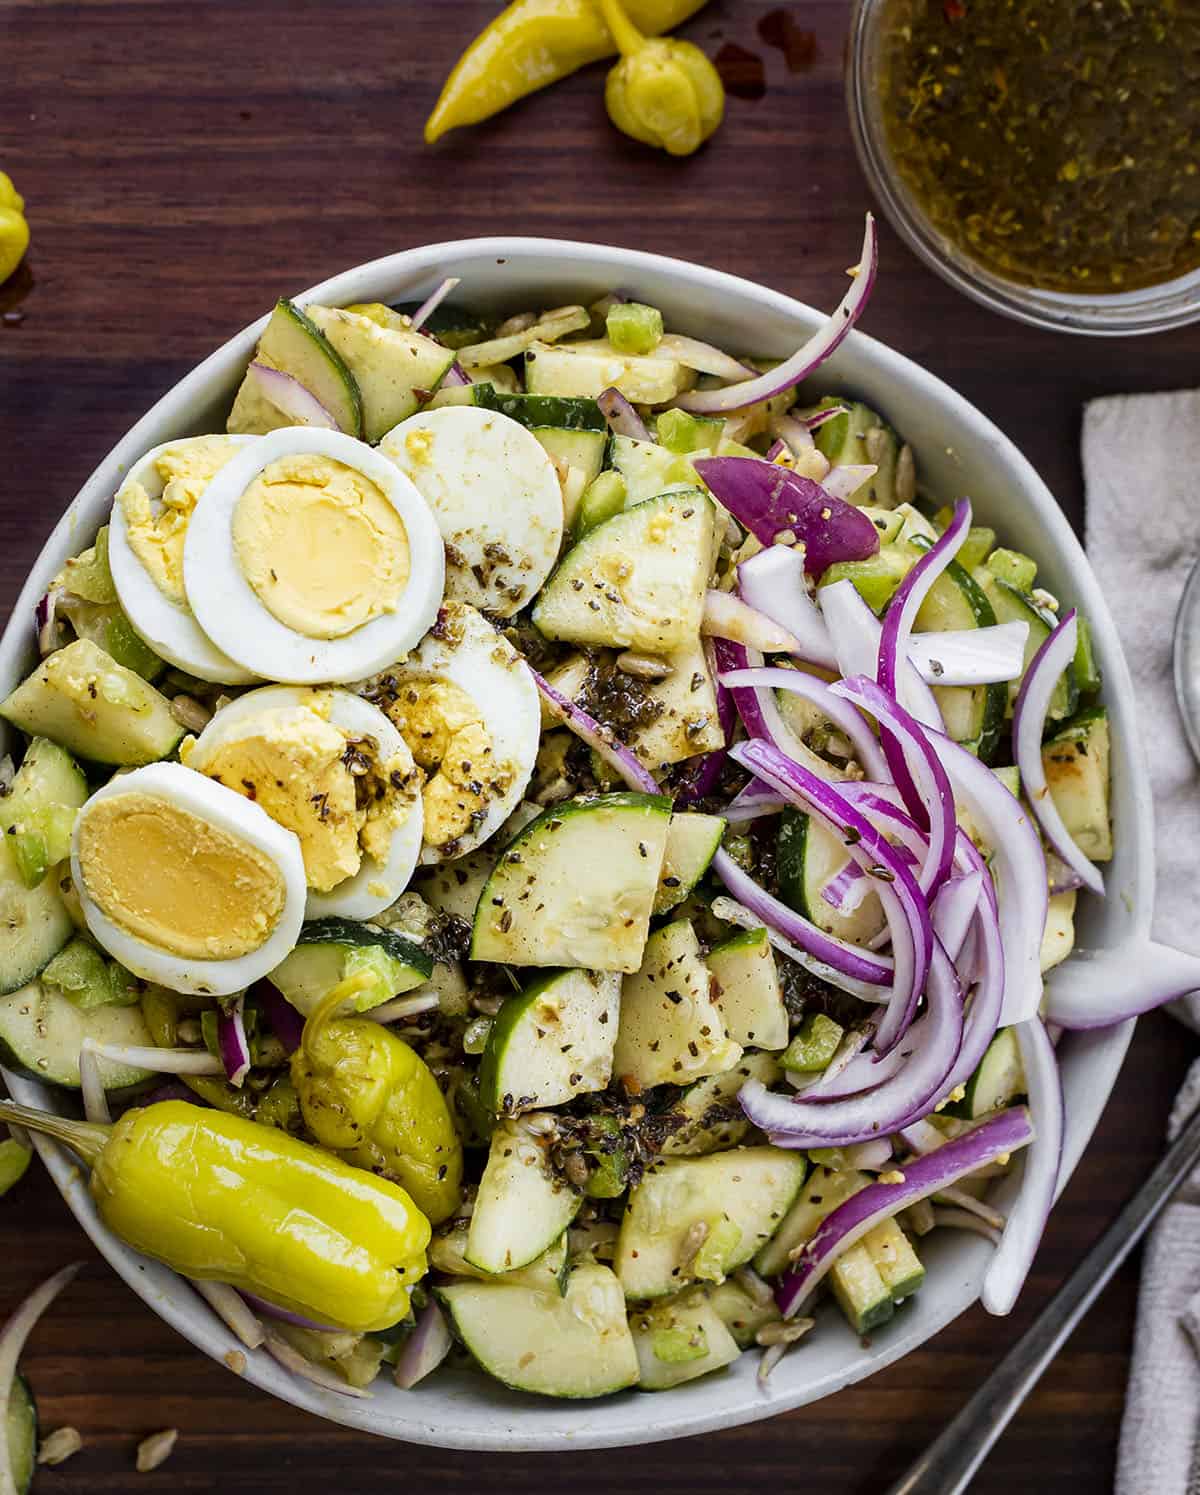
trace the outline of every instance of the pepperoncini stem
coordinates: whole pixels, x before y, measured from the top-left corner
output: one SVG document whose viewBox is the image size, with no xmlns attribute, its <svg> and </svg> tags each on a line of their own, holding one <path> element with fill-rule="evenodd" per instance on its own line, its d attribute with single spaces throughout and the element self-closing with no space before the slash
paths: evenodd
<svg viewBox="0 0 1200 1495">
<path fill-rule="evenodd" d="M 669 37 L 644 37 L 625 14 L 620 0 L 599 0 L 601 12 L 623 56 L 607 76 L 605 95 L 607 112 L 614 125 L 632 138 L 681 156 L 694 152 L 715 131 L 723 118 L 725 99 L 723 83 L 713 64 L 695 44 Z"/>
<path fill-rule="evenodd" d="M 301 1049 L 309 1063 L 313 1063 L 316 1042 L 323 1030 L 345 1002 L 374 984 L 374 975 L 367 971 L 361 971 L 344 979 L 329 991 L 306 1020 L 301 1039 Z"/>
<path fill-rule="evenodd" d="M 647 39 L 637 28 L 627 14 L 619 0 L 599 0 L 601 11 L 605 22 L 622 57 L 631 57 L 647 44 Z"/>
<path fill-rule="evenodd" d="M 112 1129 L 108 1126 L 76 1120 L 37 1110 L 6 1100 L 0 1100 L 0 1121 L 24 1127 L 51 1137 L 71 1148 L 90 1166 L 94 1165 L 107 1144 Z"/>
</svg>

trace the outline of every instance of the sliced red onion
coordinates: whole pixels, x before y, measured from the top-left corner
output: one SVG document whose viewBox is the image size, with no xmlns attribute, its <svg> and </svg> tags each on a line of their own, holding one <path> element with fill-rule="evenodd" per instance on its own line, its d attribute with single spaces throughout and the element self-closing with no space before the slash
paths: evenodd
<svg viewBox="0 0 1200 1495">
<path fill-rule="evenodd" d="M 1069 867 L 1051 850 L 1046 850 L 1046 859 L 1049 890 L 1050 895 L 1054 895 L 1077 890 L 1084 886 L 1082 878 Z"/>
<path fill-rule="evenodd" d="M 875 1048 L 882 1058 L 895 1047 L 910 1024 L 929 971 L 933 938 L 924 896 L 908 867 L 882 835 L 831 785 L 785 756 L 772 743 L 752 740 L 730 749 L 733 757 L 800 807 L 812 811 L 846 842 L 849 856 L 879 882 L 877 892 L 890 930 L 894 965 L 891 996 L 875 1037 Z"/>
<path fill-rule="evenodd" d="M 39 601 L 35 610 L 35 624 L 39 655 L 43 658 L 55 651 L 59 642 L 59 633 L 56 615 L 58 604 L 64 594 L 61 588 L 52 587 Z"/>
<path fill-rule="evenodd" d="M 371 1020 L 385 1025 L 438 1009 L 439 999 L 436 992 L 418 992 L 396 998 L 369 1010 L 362 1015 Z"/>
<path fill-rule="evenodd" d="M 739 686 L 730 690 L 730 695 L 745 729 L 751 736 L 773 743 L 790 758 L 800 762 L 819 775 L 836 776 L 836 770 L 814 753 L 793 732 L 784 720 L 771 690 Z M 714 639 L 714 650 L 718 671 L 718 682 L 731 672 L 763 667 L 762 654 L 728 640 Z"/>
<path fill-rule="evenodd" d="M 972 929 L 979 941 L 980 954 L 977 965 L 977 978 L 967 1005 L 959 1055 L 943 1083 L 938 1101 L 943 1100 L 967 1082 L 982 1060 L 999 1026 L 1003 995 L 1005 963 L 996 913 L 987 900 L 982 899 Z"/>
<path fill-rule="evenodd" d="M 452 1347 L 452 1337 L 444 1315 L 438 1303 L 431 1299 L 418 1317 L 415 1327 L 405 1343 L 394 1369 L 395 1384 L 403 1389 L 410 1389 L 424 1379 L 444 1361 Z"/>
<path fill-rule="evenodd" d="M 722 812 L 729 824 L 747 823 L 780 812 L 788 806 L 788 802 L 760 781 L 753 778 L 729 803 Z"/>
<path fill-rule="evenodd" d="M 873 676 L 884 690 L 896 695 L 900 661 L 907 658 L 909 641 L 917 613 L 933 585 L 957 554 L 970 529 L 972 514 L 970 501 L 963 498 L 956 506 L 952 521 L 930 549 L 921 556 L 901 581 L 889 604 L 882 623 L 877 670 Z"/>
<path fill-rule="evenodd" d="M 773 442 L 765 454 L 765 460 L 774 463 L 778 462 L 780 458 L 788 455 L 788 448 L 782 439 Z"/>
<path fill-rule="evenodd" d="M 831 686 L 832 692 L 862 705 L 875 717 L 883 737 L 883 747 L 905 800 L 912 798 L 908 808 L 920 824 L 928 823 L 929 844 L 919 877 L 920 890 L 928 897 L 934 896 L 951 872 L 958 832 L 954 794 L 951 781 L 925 728 L 874 681 L 861 676 Z M 904 768 L 903 779 L 895 770 Z M 888 753 L 889 739 L 895 750 Z"/>
<path fill-rule="evenodd" d="M 316 1322 L 290 1310 L 282 1308 L 267 1299 L 251 1293 L 242 1291 L 239 1295 L 252 1308 L 263 1316 L 303 1329 L 323 1333 L 334 1333 L 343 1332 L 336 1326 Z"/>
<path fill-rule="evenodd" d="M 1000 1246 L 990 1264 L 983 1283 L 982 1300 L 986 1311 L 1001 1316 L 1011 1311 L 1030 1268 L 1055 1199 L 1061 1163 L 1065 1116 L 1062 1086 L 1054 1049 L 1040 1019 L 1036 1017 L 1015 1026 L 1026 1083 L 1029 1106 L 1037 1137 L 1025 1158 L 1020 1190 L 1003 1231 Z"/>
<path fill-rule="evenodd" d="M 716 918 L 744 929 L 758 930 L 765 927 L 768 941 L 774 948 L 820 979 L 866 1002 L 878 1002 L 882 1000 L 882 989 L 878 984 L 858 981 L 836 969 L 789 939 L 765 920 L 762 914 L 731 897 L 718 896 L 712 903 L 712 912 Z M 758 894 L 769 897 L 755 884 Z"/>
<path fill-rule="evenodd" d="M 983 895 L 983 873 L 974 870 L 948 879 L 939 890 L 931 904 L 930 912 L 933 929 L 950 959 L 957 963 Z"/>
<path fill-rule="evenodd" d="M 771 617 L 759 611 L 732 593 L 709 589 L 706 594 L 700 631 L 704 636 L 730 640 L 764 653 L 801 654 L 800 642 Z"/>
<path fill-rule="evenodd" d="M 818 589 L 817 598 L 832 641 L 840 673 L 847 678 L 861 675 L 874 679 L 877 671 L 881 625 L 852 582 L 847 579 Z M 942 730 L 945 724 L 933 693 L 913 665 L 906 660 L 900 671 L 899 702 L 924 725 Z"/>
<path fill-rule="evenodd" d="M 850 743 L 862 768 L 874 779 L 886 774 L 886 764 L 878 742 L 862 715 L 852 706 L 848 706 L 825 681 L 798 670 L 775 667 L 725 671 L 717 678 L 733 691 L 748 689 L 759 691 L 779 690 L 798 695 L 815 705 L 826 718 L 835 724 Z"/>
<path fill-rule="evenodd" d="M 247 376 L 258 388 L 262 396 L 296 424 L 315 428 L 335 430 L 339 429 L 336 419 L 310 391 L 291 375 L 256 361 L 248 366 Z"/>
<path fill-rule="evenodd" d="M 17 1308 L 0 1331 L 0 1409 L 8 1410 L 20 1358 L 29 1335 L 47 1309 L 76 1276 L 85 1263 L 75 1262 L 63 1268 L 34 1290 Z M 18 1495 L 12 1473 L 13 1467 L 8 1438 L 11 1419 L 6 1415 L 0 1418 L 0 1495 Z"/>
<path fill-rule="evenodd" d="M 885 1079 L 871 1089 L 836 1097 L 823 1090 L 790 1096 L 769 1090 L 759 1081 L 749 1080 L 739 1092 L 739 1103 L 750 1120 L 768 1134 L 775 1145 L 787 1148 L 827 1147 L 869 1141 L 893 1132 L 926 1114 L 942 1090 L 959 1051 L 963 1027 L 962 995 L 954 969 L 940 947 L 935 945 L 925 989 L 926 1011 L 920 1020 L 920 1036 L 914 1023 L 891 1054 L 907 1051 L 907 1058 Z"/>
<path fill-rule="evenodd" d="M 1014 753 L 1023 791 L 1043 834 L 1058 857 L 1078 876 L 1084 888 L 1102 897 L 1106 886 L 1100 869 L 1083 853 L 1065 825 L 1048 787 L 1042 755 L 1042 744 L 1050 702 L 1061 675 L 1074 659 L 1077 640 L 1077 616 L 1074 609 L 1067 612 L 1038 650 L 1026 671 L 1014 708 L 1013 727 Z"/>
<path fill-rule="evenodd" d="M 78 1061 L 79 1065 L 81 1095 L 85 1118 L 89 1122 L 104 1125 L 112 1124 L 112 1116 L 98 1065 L 95 1041 L 86 1036 L 81 1042 Z"/>
<path fill-rule="evenodd" d="M 757 458 L 741 457 L 699 457 L 692 465 L 716 497 L 764 545 L 771 545 L 784 533 L 804 545 L 806 571 L 819 577 L 833 562 L 866 559 L 879 550 L 879 534 L 869 518 L 860 510 L 826 493 L 821 485 L 787 467 Z"/>
<path fill-rule="evenodd" d="M 251 1055 L 244 1022 L 244 994 L 240 994 L 228 1009 L 222 1007 L 218 1009 L 217 1044 L 227 1079 L 236 1087 L 241 1087 L 251 1066 Z"/>
<path fill-rule="evenodd" d="M 551 714 L 583 741 L 634 790 L 652 794 L 660 793 L 658 782 L 638 760 L 631 750 L 619 741 L 613 732 L 571 701 L 553 686 L 537 671 L 531 670 L 535 683 Z"/>
<path fill-rule="evenodd" d="M 1017 1151 L 1033 1140 L 1034 1128 L 1027 1108 L 1018 1107 L 998 1112 L 940 1148 L 905 1165 L 903 1184 L 871 1183 L 825 1217 L 777 1289 L 777 1303 L 786 1318 L 796 1314 L 840 1255 L 877 1225 L 1003 1155 Z"/>
<path fill-rule="evenodd" d="M 1011 681 L 1020 677 L 1024 667 L 1024 652 L 1030 626 L 1026 622 L 1016 621 L 973 629 L 913 633 L 908 639 L 908 659 L 926 682 L 941 686 L 970 686 Z"/>
<path fill-rule="evenodd" d="M 842 404 L 835 404 L 818 410 L 803 418 L 803 422 L 809 431 L 815 431 L 828 421 L 841 415 L 849 413 L 849 406 Z"/>
<path fill-rule="evenodd" d="M 838 660 L 823 616 L 806 585 L 804 555 L 795 548 L 773 544 L 739 564 L 737 569 L 739 593 L 745 602 L 780 625 L 797 641 L 796 653 L 802 660 L 830 669 L 837 668 Z"/>
<path fill-rule="evenodd" d="M 821 485 L 829 495 L 848 501 L 854 493 L 878 471 L 876 464 L 841 464 L 832 467 L 821 480 Z"/>
<path fill-rule="evenodd" d="M 990 1241 L 993 1246 L 999 1246 L 1001 1239 L 1000 1231 L 985 1222 L 976 1215 L 962 1209 L 940 1207 L 932 1210 L 932 1220 L 935 1227 L 957 1228 L 978 1234 Z"/>
<path fill-rule="evenodd" d="M 354 1387 L 331 1371 L 310 1361 L 274 1330 L 267 1328 L 265 1332 L 264 1348 L 281 1365 L 292 1373 L 327 1391 L 357 1399 L 368 1399 L 371 1395 L 370 1391 Z"/>
<path fill-rule="evenodd" d="M 883 988 L 889 987 L 895 978 L 892 962 L 826 932 L 765 890 L 722 848 L 718 848 L 711 866 L 734 899 L 755 916 L 759 924 L 779 934 L 833 974 L 825 978 L 858 996 L 868 989 L 866 1000 L 878 1002 L 884 999 Z M 851 987 L 844 984 L 847 977 L 854 983 Z"/>
<path fill-rule="evenodd" d="M 868 213 L 859 265 L 852 284 L 839 305 L 819 330 L 789 358 L 767 373 L 725 390 L 697 391 L 683 396 L 678 403 L 686 410 L 699 414 L 722 414 L 774 397 L 799 384 L 825 362 L 842 342 L 859 317 L 870 295 L 877 271 L 878 253 L 877 234 L 873 217 Z"/>
<path fill-rule="evenodd" d="M 734 383 L 742 382 L 758 377 L 758 370 L 710 344 L 683 335 L 666 333 L 648 357 L 674 361 L 694 371 Z"/>
<path fill-rule="evenodd" d="M 650 435 L 644 423 L 629 401 L 618 389 L 611 387 L 601 393 L 597 402 L 613 434 L 646 442 L 650 441 Z"/>
<path fill-rule="evenodd" d="M 769 432 L 777 438 L 775 445 L 767 453 L 768 460 L 774 460 L 778 454 L 777 449 L 797 457 L 808 457 L 817 450 L 810 428 L 807 423 L 789 414 L 776 416 L 769 423 Z"/>
<path fill-rule="evenodd" d="M 221 1060 L 202 1049 L 175 1048 L 171 1049 L 152 1046 L 108 1043 L 93 1040 L 92 1046 L 96 1056 L 124 1066 L 146 1069 L 164 1074 L 225 1075 L 225 1068 Z"/>
<path fill-rule="evenodd" d="M 841 1074 L 864 1050 L 873 1036 L 875 1025 L 868 1023 L 862 1026 L 849 1029 L 843 1036 L 828 1065 L 819 1075 L 813 1076 L 788 1072 L 786 1077 L 797 1093 L 808 1095 L 818 1093 L 823 1085 L 833 1083 Z"/>
<path fill-rule="evenodd" d="M 472 383 L 471 379 L 459 362 L 455 361 L 448 370 L 441 381 L 443 387 L 460 387 Z"/>
<path fill-rule="evenodd" d="M 860 867 L 848 861 L 821 889 L 820 896 L 823 901 L 836 910 L 845 914 L 852 913 L 859 908 L 870 890 L 869 880 Z"/>
<path fill-rule="evenodd" d="M 948 1186 L 936 1196 L 937 1200 L 962 1209 L 975 1215 L 996 1230 L 1001 1230 L 1006 1222 L 1004 1214 L 967 1192 L 955 1186 Z"/>
<path fill-rule="evenodd" d="M 413 331 L 418 331 L 442 302 L 461 282 L 461 277 L 446 277 L 435 290 L 417 309 L 410 318 L 410 325 Z"/>
<path fill-rule="evenodd" d="M 289 1056 L 300 1047 L 305 1019 L 269 980 L 263 979 L 252 988 L 252 994 L 260 1008 L 265 1014 L 272 1031 Z"/>
<path fill-rule="evenodd" d="M 1087 1030 L 1107 1027 L 1134 1017 L 1200 989 L 1200 958 L 1144 938 L 1127 940 L 1118 946 L 1097 950 L 1076 947 L 1070 960 L 1055 967 L 1048 977 L 1046 1019 L 1067 1030 Z"/>
<path fill-rule="evenodd" d="M 197 1279 L 188 1279 L 194 1288 L 247 1349 L 257 1349 L 264 1343 L 265 1333 L 263 1326 L 239 1293 L 229 1285 L 220 1282 Z"/>
<path fill-rule="evenodd" d="M 872 1140 L 852 1145 L 844 1150 L 846 1168 L 861 1170 L 876 1171 L 886 1166 L 893 1155 L 892 1142 L 886 1138 L 878 1138 Z"/>
<path fill-rule="evenodd" d="M 185 1084 L 177 1080 L 171 1080 L 154 1087 L 151 1091 L 139 1095 L 138 1102 L 139 1106 L 148 1106 L 168 1101 L 182 1101 L 204 1107 L 207 1103 Z"/>
<path fill-rule="evenodd" d="M 927 1119 L 919 1119 L 898 1130 L 898 1134 L 914 1155 L 920 1156 L 933 1151 L 942 1146 L 947 1140 L 947 1136 Z"/>
</svg>

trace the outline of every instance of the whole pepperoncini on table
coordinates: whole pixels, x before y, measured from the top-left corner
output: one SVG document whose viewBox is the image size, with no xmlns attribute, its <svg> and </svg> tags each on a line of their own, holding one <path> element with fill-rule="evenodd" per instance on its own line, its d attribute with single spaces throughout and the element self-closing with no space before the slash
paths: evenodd
<svg viewBox="0 0 1200 1495">
<path fill-rule="evenodd" d="M 628 136 L 676 155 L 690 155 L 717 129 L 724 115 L 724 86 L 713 64 L 699 48 L 687 41 L 666 37 L 647 38 L 634 25 L 619 0 L 599 0 L 607 24 L 621 52 L 621 59 L 609 73 L 606 85 L 606 107 L 613 124 Z"/>
<path fill-rule="evenodd" d="M 112 1127 L 77 1121 L 0 1100 L 0 1119 L 49 1134 L 72 1148 L 91 1168 L 90 1189 L 103 1222 L 126 1243 L 191 1278 L 228 1283 L 302 1316 L 360 1333 L 390 1328 L 409 1312 L 410 1286 L 425 1274 L 430 1225 L 402 1187 L 354 1167 L 312 1145 L 246 1119 L 172 1099 L 129 1111 Z"/>
<path fill-rule="evenodd" d="M 462 1148 L 445 1098 L 428 1066 L 412 1048 L 371 1018 L 333 1016 L 366 978 L 362 973 L 348 978 L 328 993 L 306 1022 L 300 1046 L 292 1057 L 291 1074 L 306 1126 L 321 1144 L 361 1167 L 401 1183 L 434 1225 L 453 1215 L 461 1198 Z"/>
<path fill-rule="evenodd" d="M 0 284 L 8 279 L 17 269 L 27 250 L 30 238 L 28 223 L 24 215 L 25 204 L 22 196 L 16 189 L 10 177 L 0 170 Z"/>
<path fill-rule="evenodd" d="M 425 127 L 425 141 L 432 143 L 452 129 L 480 122 L 529 94 L 564 78 L 585 65 L 612 55 L 619 49 L 596 0 L 514 0 L 468 47 L 453 70 Z M 634 26 L 650 37 L 674 29 L 704 6 L 705 0 L 629 0 L 628 11 Z"/>
</svg>

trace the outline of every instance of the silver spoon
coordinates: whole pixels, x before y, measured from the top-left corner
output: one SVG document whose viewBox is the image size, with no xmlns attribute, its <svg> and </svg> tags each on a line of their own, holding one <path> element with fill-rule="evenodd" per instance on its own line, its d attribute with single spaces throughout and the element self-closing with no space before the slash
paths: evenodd
<svg viewBox="0 0 1200 1495">
<path fill-rule="evenodd" d="M 900 1480 L 890 1487 L 888 1495 L 961 1495 L 989 1453 L 1059 1350 L 1181 1183 L 1200 1162 L 1200 1110 L 1192 1118 L 1135 1195 L 1077 1267 L 1028 1331 L 1019 1339 L 957 1415 Z M 1200 761 L 1200 562 L 1188 578 L 1176 617 L 1173 645 L 1174 680 L 1179 709 L 1191 749 Z"/>
</svg>

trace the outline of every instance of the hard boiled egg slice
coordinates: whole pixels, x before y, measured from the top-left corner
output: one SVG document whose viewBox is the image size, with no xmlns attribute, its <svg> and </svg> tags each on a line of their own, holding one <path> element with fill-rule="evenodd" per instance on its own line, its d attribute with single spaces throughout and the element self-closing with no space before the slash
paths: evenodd
<svg viewBox="0 0 1200 1495">
<path fill-rule="evenodd" d="M 201 679 L 224 684 L 248 684 L 256 677 L 218 648 L 201 628 L 188 605 L 183 574 L 184 541 L 194 512 L 215 474 L 255 437 L 242 435 L 209 435 L 183 438 L 154 447 L 133 467 L 116 494 L 109 529 L 109 563 L 121 606 L 135 630 L 164 660 Z"/>
<path fill-rule="evenodd" d="M 184 580 L 189 603 L 204 632 L 243 667 L 271 680 L 300 684 L 356 679 L 376 670 L 413 648 L 435 619 L 445 580 L 442 538 L 428 505 L 395 465 L 355 438 L 333 431 L 291 426 L 258 438 L 217 473 L 190 523 L 184 548 Z"/>
<path fill-rule="evenodd" d="M 308 888 L 306 916 L 369 919 L 394 902 L 408 885 L 422 848 L 422 777 L 399 731 L 377 707 L 346 690 L 275 686 L 249 692 L 220 709 L 196 741 L 184 744 L 181 754 L 187 765 L 250 799 L 299 838 Z"/>
<path fill-rule="evenodd" d="M 538 592 L 557 560 L 563 537 L 563 498 L 557 472 L 549 455 L 530 431 L 506 415 L 471 406 L 448 406 L 409 417 L 381 439 L 379 449 L 413 481 L 433 510 L 447 548 L 446 595 L 501 617 L 513 616 Z"/>
<path fill-rule="evenodd" d="M 71 855 L 72 876 L 89 930 L 107 952 L 138 976 L 177 991 L 221 995 L 242 990 L 274 968 L 296 944 L 305 912 L 305 876 L 300 844 L 296 836 L 247 799 L 181 764 L 161 762 L 116 776 L 87 800 L 75 821 Z"/>
<path fill-rule="evenodd" d="M 426 777 L 423 795 L 425 844 L 420 861 L 427 864 L 469 853 L 495 833 L 520 802 L 536 761 L 540 727 L 539 697 L 528 664 L 477 610 L 463 603 L 446 602 L 435 625 L 414 656 L 362 685 L 361 690 L 394 722 Z"/>
</svg>

